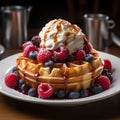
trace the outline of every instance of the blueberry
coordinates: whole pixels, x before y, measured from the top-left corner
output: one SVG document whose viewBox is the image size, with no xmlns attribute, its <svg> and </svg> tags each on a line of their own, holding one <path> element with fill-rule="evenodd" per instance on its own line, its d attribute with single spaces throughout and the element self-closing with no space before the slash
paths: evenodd
<svg viewBox="0 0 120 120">
<path fill-rule="evenodd" d="M 57 95 L 57 98 L 60 99 L 64 99 L 66 95 L 66 92 L 63 90 L 59 90 L 56 95 Z"/>
<path fill-rule="evenodd" d="M 98 84 L 94 84 L 94 87 L 93 85 L 92 90 L 93 94 L 97 94 L 102 92 L 103 90 L 102 86 Z"/>
<path fill-rule="evenodd" d="M 33 97 L 37 97 L 38 96 L 37 91 L 38 90 L 34 88 L 30 88 L 28 91 L 28 95 Z"/>
<path fill-rule="evenodd" d="M 13 73 L 19 69 L 15 66 L 12 70 L 12 74 Z"/>
<path fill-rule="evenodd" d="M 69 99 L 76 99 L 80 97 L 80 96 L 79 92 L 75 91 L 71 91 L 68 96 Z"/>
<path fill-rule="evenodd" d="M 18 88 L 20 89 L 23 83 L 24 84 L 25 83 L 21 78 L 18 82 Z"/>
<path fill-rule="evenodd" d="M 18 72 L 19 71 L 14 71 L 13 73 L 17 75 L 19 77 L 20 76 Z"/>
<path fill-rule="evenodd" d="M 45 63 L 45 67 L 49 67 L 52 68 L 54 64 L 54 62 L 50 60 L 46 62 Z"/>
<path fill-rule="evenodd" d="M 21 85 L 21 88 L 22 92 L 28 92 L 28 91 L 30 87 L 26 84 L 25 83 Z"/>
<path fill-rule="evenodd" d="M 84 89 L 80 90 L 80 97 L 84 98 L 82 97 L 88 97 L 89 95 L 89 91 L 87 89 Z"/>
<path fill-rule="evenodd" d="M 31 51 L 29 54 L 29 58 L 33 60 L 36 60 L 37 58 L 37 56 L 38 52 L 36 51 Z"/>
<path fill-rule="evenodd" d="M 89 62 L 89 63 L 93 61 L 94 60 L 94 56 L 91 54 L 87 54 L 86 58 L 85 56 L 85 61 Z"/>
<path fill-rule="evenodd" d="M 12 69 L 12 73 L 16 74 L 19 78 L 18 68 L 16 66 Z"/>
<path fill-rule="evenodd" d="M 69 62 L 71 62 L 75 60 L 75 58 L 71 53 L 66 60 Z"/>
</svg>

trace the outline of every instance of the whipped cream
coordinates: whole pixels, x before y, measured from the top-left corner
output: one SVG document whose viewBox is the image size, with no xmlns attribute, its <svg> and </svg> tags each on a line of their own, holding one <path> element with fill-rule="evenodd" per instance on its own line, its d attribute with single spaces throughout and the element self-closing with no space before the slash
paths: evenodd
<svg viewBox="0 0 120 120">
<path fill-rule="evenodd" d="M 40 47 L 43 47 L 49 50 L 53 50 L 59 47 L 60 46 L 64 46 L 68 49 L 70 54 L 74 52 L 78 49 L 83 49 L 84 45 L 84 41 L 83 36 L 84 35 L 81 30 L 77 25 L 73 25 L 67 21 L 60 19 L 56 19 L 54 20 L 53 20 L 46 24 L 45 27 L 43 27 L 42 31 L 40 31 L 39 35 L 41 39 L 41 42 Z"/>
</svg>

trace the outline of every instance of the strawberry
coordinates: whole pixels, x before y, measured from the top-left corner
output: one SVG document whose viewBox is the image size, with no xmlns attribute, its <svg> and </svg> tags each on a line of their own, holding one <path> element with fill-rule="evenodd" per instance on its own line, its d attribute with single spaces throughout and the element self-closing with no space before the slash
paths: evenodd
<svg viewBox="0 0 120 120">
<path fill-rule="evenodd" d="M 41 83 L 38 87 L 38 95 L 40 98 L 47 99 L 51 97 L 53 93 L 53 88 L 49 85 L 51 84 L 45 83 Z"/>
<path fill-rule="evenodd" d="M 106 59 L 104 59 L 104 69 L 107 69 L 110 73 L 112 70 L 112 64 L 110 60 Z"/>
<path fill-rule="evenodd" d="M 15 88 L 17 86 L 18 82 L 19 79 L 17 75 L 13 73 L 8 74 L 5 78 L 5 83 L 8 87 L 13 88 Z"/>
<path fill-rule="evenodd" d="M 101 85 L 103 89 L 104 90 L 105 90 L 109 89 L 111 84 L 109 78 L 108 77 L 103 75 L 104 76 L 100 76 L 96 81 L 96 83 Z"/>
</svg>

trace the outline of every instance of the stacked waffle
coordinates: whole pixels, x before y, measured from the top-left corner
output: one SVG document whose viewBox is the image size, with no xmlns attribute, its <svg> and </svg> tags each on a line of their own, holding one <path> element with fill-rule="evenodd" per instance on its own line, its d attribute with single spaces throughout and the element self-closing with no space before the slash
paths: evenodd
<svg viewBox="0 0 120 120">
<path fill-rule="evenodd" d="M 77 91 L 81 89 L 83 89 L 90 88 L 90 87 L 94 82 L 94 81 L 101 73 L 103 69 L 103 63 L 97 52 L 94 49 L 93 53 L 94 55 L 94 59 L 91 63 L 84 61 L 76 61 L 65 63 L 55 63 L 53 67 L 53 68 L 48 67 L 44 67 L 44 63 L 40 63 L 34 60 L 32 60 L 23 56 L 23 54 L 18 58 L 17 63 L 18 71 L 20 75 L 20 76 L 25 82 L 27 84 L 33 87 L 37 88 L 37 86 L 41 83 L 49 83 L 54 89 L 55 90 L 63 89 L 69 91 L 73 90 Z"/>
</svg>

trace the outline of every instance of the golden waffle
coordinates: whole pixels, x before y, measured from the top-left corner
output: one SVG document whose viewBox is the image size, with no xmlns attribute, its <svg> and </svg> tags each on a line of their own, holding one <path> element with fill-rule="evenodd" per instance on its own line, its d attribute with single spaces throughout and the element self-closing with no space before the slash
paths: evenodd
<svg viewBox="0 0 120 120">
<path fill-rule="evenodd" d="M 103 62 L 98 53 L 93 49 L 91 52 L 92 55 L 93 53 L 94 59 L 91 63 L 84 61 L 76 61 L 64 63 L 55 63 L 53 68 L 47 67 L 45 67 L 43 63 L 39 63 L 38 61 L 32 60 L 23 56 L 23 54 L 21 54 L 17 61 L 18 73 L 19 71 L 20 76 L 25 82 L 27 84 L 32 87 L 37 88 L 37 86 L 41 83 L 48 83 L 53 87 L 55 91 L 61 89 L 63 89 L 67 91 L 71 91 L 72 90 L 77 91 L 81 89 L 83 89 L 90 88 L 90 87 L 94 82 L 97 77 L 100 76 L 101 73 L 103 69 Z"/>
</svg>

